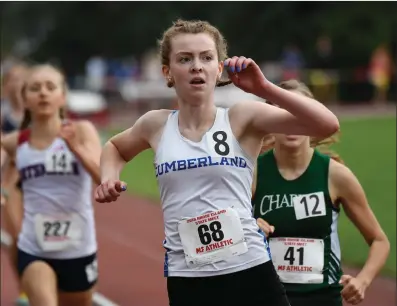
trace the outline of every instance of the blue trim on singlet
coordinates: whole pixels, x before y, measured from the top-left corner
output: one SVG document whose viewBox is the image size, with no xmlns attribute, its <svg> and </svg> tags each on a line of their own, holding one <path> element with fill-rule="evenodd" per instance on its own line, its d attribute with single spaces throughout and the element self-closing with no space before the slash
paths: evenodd
<svg viewBox="0 0 397 306">
<path fill-rule="evenodd" d="M 163 242 L 163 247 L 164 247 L 166 251 L 165 250 L 164 263 L 164 277 L 168 277 L 168 254 L 170 251 L 171 250 L 166 247 L 165 248 L 166 242 L 166 238 Z"/>
<path fill-rule="evenodd" d="M 267 238 L 264 232 L 259 228 L 258 231 L 258 233 L 262 235 L 263 237 L 266 249 L 267 249 L 270 260 L 272 259 L 271 254 L 269 243 L 268 244 Z M 253 218 L 254 216 L 254 209 L 253 206 L 251 211 Z"/>
<path fill-rule="evenodd" d="M 270 260 L 272 260 L 272 258 L 269 244 L 267 240 L 267 238 L 264 232 L 260 229 L 258 229 L 258 233 L 262 235 L 264 240 L 265 246 L 269 256 Z"/>
<path fill-rule="evenodd" d="M 14 120 L 10 120 L 7 116 L 5 116 L 2 121 L 2 123 L 1 128 L 2 132 L 7 133 L 13 132 L 13 131 L 17 130 L 19 126 L 16 124 Z"/>
</svg>

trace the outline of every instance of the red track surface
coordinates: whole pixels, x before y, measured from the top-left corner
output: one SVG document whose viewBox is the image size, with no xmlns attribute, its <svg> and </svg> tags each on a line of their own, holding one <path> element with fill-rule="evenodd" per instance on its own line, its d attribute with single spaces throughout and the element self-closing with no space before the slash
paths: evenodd
<svg viewBox="0 0 397 306">
<path fill-rule="evenodd" d="M 110 204 L 96 204 L 96 215 L 99 246 L 99 258 L 100 280 L 98 287 L 98 291 L 121 306 L 163 306 L 167 305 L 166 283 L 163 274 L 163 267 L 164 251 L 162 247 L 163 233 L 163 224 L 160 206 L 124 193 L 116 203 Z M 393 306 L 397 305 L 396 292 L 396 281 L 391 279 L 377 278 L 367 291 L 365 301 L 359 306 Z M 10 267 L 8 257 L 2 248 L 1 253 L 1 306 L 11 306 L 17 294 L 16 283 Z M 386 113 L 395 114 L 395 104 L 377 108 L 360 105 L 351 108 L 342 107 L 334 110 L 339 115 L 357 116 L 378 113 L 382 115 Z M 131 113 L 125 110 L 125 105 L 121 111 L 113 115 L 118 127 L 124 122 L 123 115 L 127 119 L 125 124 L 131 125 Z M 345 269 L 345 273 L 355 275 L 357 271 Z"/>
<path fill-rule="evenodd" d="M 143 306 L 158 306 L 167 305 L 166 283 L 163 274 L 164 251 L 162 244 L 164 233 L 161 212 L 158 206 L 143 200 L 139 200 L 124 193 L 115 204 L 97 204 L 97 223 L 99 246 L 100 276 L 101 278 L 98 291 L 118 304 L 124 306 L 136 305 Z"/>
<path fill-rule="evenodd" d="M 119 302 L 121 306 L 138 305 L 157 305 L 155 306 L 167 305 L 165 280 L 162 277 L 163 266 L 162 265 L 164 252 L 161 246 L 163 232 L 161 214 L 160 208 L 146 201 L 128 196 L 124 195 L 116 205 L 120 211 L 116 212 L 107 212 L 115 215 L 119 214 L 123 216 L 122 220 L 127 220 L 124 225 L 120 223 L 117 225 L 126 230 L 121 230 L 120 243 L 132 233 L 128 230 L 135 231 L 131 236 L 130 242 L 134 250 L 130 251 L 137 253 L 140 258 L 144 258 L 146 253 L 149 258 L 143 259 L 140 265 L 142 271 L 148 269 L 147 274 L 140 276 L 141 284 L 137 285 L 137 289 L 132 288 L 126 289 L 127 294 L 133 290 L 138 291 L 137 295 L 129 298 L 128 303 L 121 300 L 122 296 L 116 297 L 113 290 L 106 287 L 105 280 L 102 280 L 101 289 L 104 294 L 114 300 Z M 395 280 L 383 278 L 377 278 L 367 291 L 365 301 L 359 305 L 363 306 L 397 306 L 397 293 Z M 331 106 L 330 108 L 339 116 L 351 116 L 356 117 L 372 115 L 371 116 L 390 114 L 395 114 L 396 110 L 396 104 L 391 104 L 376 106 L 366 104 L 364 105 L 355 105 L 346 107 L 342 106 Z M 122 127 L 130 126 L 133 120 L 131 111 L 126 111 L 125 105 L 119 110 L 112 110 L 112 121 L 116 127 L 124 126 Z M 150 297 L 140 293 L 140 289 L 146 291 L 151 288 L 153 295 L 158 295 L 158 299 L 154 300 L 155 297 Z M 345 273 L 353 275 L 357 275 L 357 271 L 350 269 L 345 269 Z M 109 276 L 114 282 L 117 278 L 119 282 L 125 276 Z M 120 261 L 118 264 L 122 267 L 120 271 L 124 275 L 123 265 Z M 102 249 L 101 253 L 109 252 L 109 256 L 115 256 L 110 254 L 110 251 Z M 137 282 L 136 278 L 131 276 L 131 282 Z M 102 257 L 102 263 L 99 265 L 104 265 L 104 260 L 109 260 Z M 133 269 L 127 269 L 126 272 L 133 273 Z M 103 239 L 103 234 L 99 233 L 99 237 Z M 109 237 L 115 244 L 115 238 Z M 139 211 L 138 216 L 132 215 Z M 153 272 L 153 278 L 149 279 L 152 274 L 148 274 Z M 148 261 L 148 265 L 146 269 L 144 266 Z M 135 267 L 137 263 L 131 263 Z M 136 242 L 142 243 L 137 246 Z M 143 299 L 138 300 L 138 296 Z M 98 215 L 100 217 L 101 210 Z M 100 231 L 100 224 L 98 228 Z"/>
<path fill-rule="evenodd" d="M 108 204 L 96 204 L 96 215 L 99 246 L 99 257 L 100 279 L 98 291 L 116 303 L 122 306 L 167 306 L 166 282 L 163 273 L 163 267 L 164 251 L 162 247 L 163 233 L 163 222 L 159 206 L 148 201 L 123 194 L 116 203 Z M 360 306 L 396 306 L 396 282 L 390 279 L 378 278 L 367 291 L 366 300 Z M 8 258 L 2 248 L 1 255 L 1 306 L 10 306 L 17 293 L 15 282 L 11 272 Z M 355 275 L 355 271 L 344 271 Z"/>
</svg>

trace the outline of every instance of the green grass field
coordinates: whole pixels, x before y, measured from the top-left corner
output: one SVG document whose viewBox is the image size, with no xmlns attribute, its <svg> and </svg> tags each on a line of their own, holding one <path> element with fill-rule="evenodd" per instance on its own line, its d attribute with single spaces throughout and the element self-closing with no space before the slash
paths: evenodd
<svg viewBox="0 0 397 306">
<path fill-rule="evenodd" d="M 391 241 L 391 253 L 382 274 L 396 276 L 396 150 L 396 117 L 392 118 L 380 118 L 353 120 L 344 120 L 341 124 L 341 142 L 334 147 L 344 160 L 347 165 L 355 172 L 366 192 L 370 204 L 379 221 Z M 153 152 L 148 150 L 144 152 L 127 165 L 122 174 L 122 179 L 126 181 L 130 192 L 157 200 L 159 196 L 157 185 L 154 174 L 153 157 Z M 342 212 L 340 220 L 339 229 L 341 241 L 343 262 L 352 266 L 361 267 L 366 259 L 368 252 L 368 248 L 364 240 Z"/>
<path fill-rule="evenodd" d="M 396 276 L 396 118 L 378 118 L 353 121 L 346 121 L 341 123 L 341 142 L 335 146 L 335 150 L 339 153 L 346 163 L 354 172 L 360 181 L 366 193 L 368 200 L 373 210 L 390 241 L 391 247 L 391 252 L 385 267 L 383 273 L 390 276 Z M 361 267 L 365 261 L 368 253 L 368 247 L 358 231 L 349 221 L 346 216 L 342 213 L 339 228 L 343 260 L 351 265 Z"/>
</svg>

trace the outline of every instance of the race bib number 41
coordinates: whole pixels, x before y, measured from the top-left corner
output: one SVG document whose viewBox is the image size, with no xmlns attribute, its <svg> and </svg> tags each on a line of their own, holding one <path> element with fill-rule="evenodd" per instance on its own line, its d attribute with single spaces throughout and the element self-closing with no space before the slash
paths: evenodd
<svg viewBox="0 0 397 306">
<path fill-rule="evenodd" d="M 178 228 L 179 233 L 184 250 L 188 266 L 193 267 L 213 263 L 224 260 L 232 256 L 240 255 L 248 251 L 244 238 L 243 230 L 240 219 L 236 211 L 231 207 L 226 209 L 207 213 L 203 215 L 180 221 Z"/>
<path fill-rule="evenodd" d="M 82 228 L 79 216 L 75 214 L 57 217 L 46 216 L 38 214 L 35 217 L 35 228 L 37 240 L 42 250 L 46 252 L 61 251 L 74 247 L 78 247 L 81 241 L 82 233 Z"/>
<path fill-rule="evenodd" d="M 287 238 L 281 237 L 279 238 L 270 238 L 269 242 L 273 263 L 282 282 L 287 283 L 323 283 L 324 252 L 324 243 L 322 239 L 299 238 Z"/>
</svg>

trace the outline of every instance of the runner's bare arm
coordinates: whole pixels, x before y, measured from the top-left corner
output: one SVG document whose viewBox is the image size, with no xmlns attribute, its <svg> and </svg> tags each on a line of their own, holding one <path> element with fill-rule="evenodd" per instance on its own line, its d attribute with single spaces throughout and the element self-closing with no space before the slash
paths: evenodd
<svg viewBox="0 0 397 306">
<path fill-rule="evenodd" d="M 8 192 L 15 182 L 12 178 L 14 178 L 16 170 L 15 169 L 15 163 L 14 161 L 18 138 L 18 132 L 14 132 L 6 135 L 2 135 L 1 140 L 1 201 L 1 205 L 5 204 L 6 200 L 8 197 Z"/>
<path fill-rule="evenodd" d="M 102 182 L 109 180 L 118 180 L 122 169 L 126 163 L 133 159 L 137 155 L 147 149 L 156 147 L 156 139 L 158 136 L 162 126 L 163 126 L 170 111 L 166 110 L 154 110 L 148 112 L 139 118 L 132 127 L 112 137 L 105 145 L 102 151 L 100 162 Z"/>
<path fill-rule="evenodd" d="M 9 193 L 15 186 L 16 182 L 18 181 L 19 175 L 18 171 L 16 168 L 15 160 L 10 158 L 7 158 L 7 159 L 3 166 L 1 170 L 1 201 L 2 205 L 5 204 L 6 200 L 8 199 Z"/>
<path fill-rule="evenodd" d="M 356 177 L 349 168 L 335 161 L 331 160 L 330 169 L 330 186 L 335 190 L 335 194 L 342 204 L 345 212 L 348 217 L 358 229 L 361 233 L 370 247 L 368 258 L 364 266 L 356 278 L 362 281 L 366 287 L 371 283 L 384 265 L 389 254 L 390 244 L 388 239 L 377 220 L 368 203 L 364 190 Z"/>
<path fill-rule="evenodd" d="M 317 101 L 308 97 L 281 88 L 269 82 L 269 84 L 263 92 L 258 94 L 260 97 L 271 101 L 281 107 L 273 106 L 262 102 L 254 101 L 250 101 L 240 102 L 231 107 L 231 121 L 233 116 L 237 117 L 236 123 L 263 134 L 276 133 L 298 135 L 304 135 L 325 138 L 330 136 L 339 130 L 339 123 L 337 117 L 323 105 Z"/>
<path fill-rule="evenodd" d="M 1 169 L 5 163 L 8 159 L 12 159 L 14 158 L 17 146 L 18 140 L 19 131 L 17 131 L 4 135 L 2 135 L 1 140 Z"/>
<path fill-rule="evenodd" d="M 91 176 L 93 180 L 96 184 L 100 184 L 100 174 L 99 163 L 101 151 L 101 143 L 99 135 L 96 129 L 92 123 L 86 120 L 82 120 L 77 122 L 77 134 L 79 138 L 79 145 L 75 147 L 72 151 L 78 158 L 81 162 L 83 166 Z"/>
<path fill-rule="evenodd" d="M 1 150 L 0 153 L 0 169 L 4 169 L 3 168 L 8 158 L 8 154 L 7 153 L 3 148 L 1 145 L 0 150 Z"/>
</svg>

